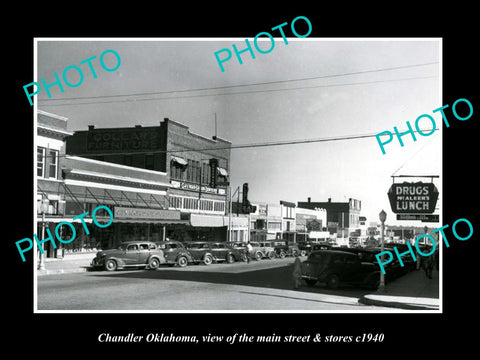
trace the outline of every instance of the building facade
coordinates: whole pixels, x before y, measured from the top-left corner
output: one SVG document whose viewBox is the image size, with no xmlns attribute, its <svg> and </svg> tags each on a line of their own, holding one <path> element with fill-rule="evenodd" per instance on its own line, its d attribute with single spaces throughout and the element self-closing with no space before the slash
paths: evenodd
<svg viewBox="0 0 480 360">
<path fill-rule="evenodd" d="M 55 240 L 56 248 L 50 241 L 43 243 L 46 257 L 59 257 L 78 252 L 95 251 L 101 248 L 111 248 L 126 240 L 149 240 L 153 241 L 165 239 L 167 235 L 167 226 L 187 225 L 189 220 L 181 217 L 181 211 L 169 208 L 168 191 L 171 185 L 165 172 L 136 167 L 65 154 L 65 141 L 74 134 L 67 131 L 67 118 L 41 111 L 37 113 L 37 171 L 36 175 L 37 197 L 37 218 L 39 239 L 43 239 L 47 228 L 53 235 L 57 225 L 62 222 L 72 223 L 76 232 L 74 241 L 65 244 Z M 99 205 L 108 207 L 114 215 L 113 223 L 109 227 L 101 228 L 92 225 L 92 213 Z M 71 239 L 72 231 L 70 227 L 64 225 L 59 228 L 59 234 L 63 240 Z M 96 218 L 101 224 L 103 216 L 106 223 L 110 218 L 98 211 Z M 79 219 L 73 220 L 76 216 L 87 213 L 84 219 L 87 230 Z"/>
<path fill-rule="evenodd" d="M 325 209 L 308 209 L 297 207 L 296 210 L 296 238 L 297 242 L 313 241 L 320 242 L 328 242 L 330 239 L 330 233 L 328 232 L 326 227 L 327 223 L 327 213 Z"/>
<path fill-rule="evenodd" d="M 37 224 L 37 232 L 39 239 L 43 239 L 44 229 L 49 229 L 52 234 L 54 234 L 55 226 L 66 220 L 65 215 L 65 198 L 63 188 L 63 180 L 61 174 L 61 167 L 65 152 L 65 139 L 73 133 L 67 131 L 67 124 L 68 118 L 38 110 L 37 113 L 37 135 L 35 139 L 37 155 L 36 158 L 36 174 L 35 178 L 36 194 Z M 57 252 L 50 242 L 47 242 L 42 245 L 46 256 L 51 257 L 56 256 Z"/>
<path fill-rule="evenodd" d="M 337 245 L 344 246 L 350 246 L 350 238 L 352 234 L 355 234 L 360 227 L 360 223 L 361 201 L 359 200 L 350 198 L 348 202 L 332 202 L 330 197 L 327 202 L 312 202 L 310 198 L 308 198 L 307 202 L 298 202 L 298 207 L 301 208 L 311 209 L 322 208 L 326 210 L 327 214 L 327 229 L 332 234 L 336 234 L 336 239 Z"/>
<path fill-rule="evenodd" d="M 96 128 L 90 125 L 88 130 L 75 132 L 67 141 L 66 153 L 70 155 L 158 172 L 163 173 L 169 186 L 166 196 L 168 210 L 180 212 L 182 221 L 187 219 L 188 223 L 169 224 L 166 229 L 167 237 L 184 241 L 204 239 L 214 241 L 224 241 L 230 236 L 242 237 L 239 221 L 226 221 L 224 217 L 228 214 L 230 149 L 231 143 L 218 137 L 208 138 L 191 132 L 187 126 L 166 118 L 157 126 L 144 127 L 139 125 L 128 128 Z M 235 222 L 237 229 L 231 229 L 234 233 L 229 232 L 229 224 L 233 226 Z"/>
</svg>

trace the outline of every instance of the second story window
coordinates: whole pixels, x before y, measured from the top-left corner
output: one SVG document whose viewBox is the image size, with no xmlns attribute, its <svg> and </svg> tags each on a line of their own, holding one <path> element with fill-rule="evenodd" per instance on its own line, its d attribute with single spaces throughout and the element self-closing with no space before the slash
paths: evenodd
<svg viewBox="0 0 480 360">
<path fill-rule="evenodd" d="M 37 147 L 37 176 L 40 177 L 44 177 L 45 167 L 45 151 L 46 149 L 42 147 Z"/>
<path fill-rule="evenodd" d="M 58 151 L 56 150 L 51 150 L 50 148 L 49 153 L 49 170 L 48 177 L 51 178 L 57 178 L 58 162 Z"/>
</svg>

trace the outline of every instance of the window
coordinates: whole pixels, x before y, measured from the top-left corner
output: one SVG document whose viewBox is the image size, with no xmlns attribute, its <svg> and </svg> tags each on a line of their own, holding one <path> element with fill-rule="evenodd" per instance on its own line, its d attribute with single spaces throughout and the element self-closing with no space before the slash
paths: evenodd
<svg viewBox="0 0 480 360">
<path fill-rule="evenodd" d="M 193 198 L 184 198 L 184 208 L 187 209 L 197 209 L 197 200 L 199 199 Z"/>
<path fill-rule="evenodd" d="M 147 244 L 140 244 L 140 250 L 147 250 L 149 249 L 149 245 Z"/>
<path fill-rule="evenodd" d="M 42 147 L 37 147 L 37 176 L 40 177 L 44 177 L 45 161 L 45 151 L 46 149 Z"/>
<path fill-rule="evenodd" d="M 58 200 L 49 200 L 48 205 L 48 209 L 47 213 L 50 214 L 57 215 L 58 213 Z"/>
<path fill-rule="evenodd" d="M 224 212 L 225 210 L 225 203 L 220 201 L 214 201 L 214 211 L 219 212 Z"/>
<path fill-rule="evenodd" d="M 183 199 L 182 197 L 174 196 L 170 196 L 170 207 L 177 209 L 182 209 L 183 207 L 182 202 L 183 204 Z"/>
<path fill-rule="evenodd" d="M 49 178 L 57 178 L 58 158 L 58 151 L 56 150 L 49 150 L 50 163 L 49 164 Z"/>
<path fill-rule="evenodd" d="M 131 244 L 133 245 L 128 245 L 127 249 L 125 250 L 130 251 L 134 251 L 138 249 L 137 245 L 135 244 Z"/>
</svg>

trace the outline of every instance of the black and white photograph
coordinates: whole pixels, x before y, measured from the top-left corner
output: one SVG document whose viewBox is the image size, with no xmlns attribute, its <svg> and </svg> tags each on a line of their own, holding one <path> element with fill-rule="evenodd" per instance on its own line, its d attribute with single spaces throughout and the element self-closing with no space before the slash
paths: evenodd
<svg viewBox="0 0 480 360">
<path fill-rule="evenodd" d="M 441 39 L 361 39 L 275 38 L 264 35 L 251 41 L 203 39 L 37 39 L 37 82 L 30 91 L 38 91 L 36 107 L 37 129 L 37 235 L 43 247 L 38 249 L 36 310 L 203 311 L 358 311 L 441 310 L 438 236 L 415 239 L 435 229 L 441 208 L 442 144 L 437 108 L 441 98 Z M 386 196 L 393 179 L 399 186 L 394 203 L 403 214 L 425 214 L 427 221 L 398 220 Z M 414 252 L 397 257 L 394 247 L 406 252 L 409 243 Z M 230 60 L 222 63 L 225 54 L 233 54 Z M 375 256 L 384 251 L 383 263 Z M 301 17 L 295 23 L 311 24 Z M 468 104 L 457 105 L 465 113 Z"/>
<path fill-rule="evenodd" d="M 296 349 L 391 351 L 397 347 L 423 344 L 426 353 L 460 339 L 463 331 L 458 322 L 474 313 L 478 220 L 470 205 L 476 204 L 474 140 L 478 103 L 472 84 L 475 79 L 469 25 L 451 32 L 448 25 L 410 21 L 410 29 L 395 26 L 409 22 L 393 16 L 347 22 L 345 17 L 328 27 L 324 13 L 292 10 L 261 15 L 211 16 L 188 21 L 179 17 L 136 26 L 106 18 L 85 29 L 38 27 L 18 38 L 18 61 L 12 69 L 16 115 L 10 118 L 5 134 L 23 136 L 5 169 L 17 169 L 23 175 L 15 177 L 4 205 L 15 204 L 12 226 L 7 219 L 8 257 L 14 262 L 12 281 L 18 324 L 52 339 L 33 341 L 41 353 L 81 346 L 80 353 L 105 355 L 124 348 L 197 351 L 203 346 L 222 351 L 236 347 Z"/>
</svg>

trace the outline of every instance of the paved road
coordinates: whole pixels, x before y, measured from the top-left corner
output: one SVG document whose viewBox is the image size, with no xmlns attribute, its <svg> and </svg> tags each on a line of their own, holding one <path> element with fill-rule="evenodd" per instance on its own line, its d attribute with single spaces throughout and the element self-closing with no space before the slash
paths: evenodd
<svg viewBox="0 0 480 360">
<path fill-rule="evenodd" d="M 293 290 L 292 273 L 293 259 L 287 258 L 247 263 L 200 265 L 192 265 L 184 268 L 162 267 L 157 270 L 136 270 L 118 271 L 113 273 L 101 271 L 43 276 L 38 277 L 38 310 L 117 310 L 126 311 L 131 310 L 160 311 L 169 310 L 198 311 L 234 311 L 238 310 L 259 311 L 321 311 L 325 310 L 360 311 L 386 309 L 380 307 L 360 305 L 357 298 L 369 291 L 346 286 L 333 292 L 321 284 L 311 287 L 305 287 L 299 290 Z"/>
</svg>

